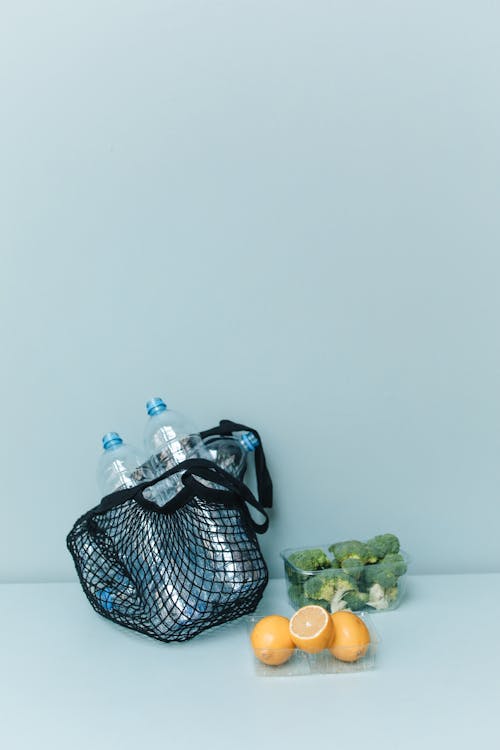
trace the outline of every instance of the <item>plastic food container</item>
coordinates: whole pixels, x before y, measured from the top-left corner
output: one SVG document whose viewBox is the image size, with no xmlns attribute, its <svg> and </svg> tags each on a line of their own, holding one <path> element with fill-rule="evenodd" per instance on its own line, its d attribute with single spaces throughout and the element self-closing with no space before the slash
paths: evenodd
<svg viewBox="0 0 500 750">
<path fill-rule="evenodd" d="M 409 557 L 402 549 L 400 553 L 405 565 L 396 566 L 395 570 L 400 573 L 403 568 L 404 573 L 393 576 L 387 576 L 387 569 L 382 561 L 363 565 L 361 571 L 357 571 L 357 579 L 340 568 L 335 568 L 336 562 L 327 545 L 315 545 L 306 547 L 286 549 L 280 553 L 284 563 L 288 600 L 295 610 L 307 604 L 318 604 L 329 611 L 346 608 L 358 613 L 363 612 L 373 613 L 392 610 L 398 607 L 404 595 L 406 586 L 406 573 Z M 331 566 L 320 570 L 306 570 L 293 563 L 294 555 L 307 550 L 316 551 L 323 553 L 323 563 L 327 558 Z M 342 585 L 334 589 L 332 597 L 324 592 L 332 587 L 321 585 L 325 580 L 336 576 L 337 572 L 342 577 L 347 575 L 353 583 L 353 590 L 342 592 Z M 312 578 L 317 580 L 311 583 Z"/>
<path fill-rule="evenodd" d="M 364 655 L 354 661 L 343 661 L 334 657 L 328 649 L 315 654 L 309 654 L 297 648 L 285 663 L 275 666 L 262 663 L 256 656 L 250 644 L 256 674 L 259 676 L 272 677 L 302 676 L 316 674 L 347 674 L 369 670 L 374 668 L 377 649 L 380 640 L 368 616 L 364 613 L 357 613 L 369 630 L 370 636 L 370 642 Z M 251 631 L 257 622 L 262 618 L 258 616 L 249 616 L 247 621 L 249 640 Z"/>
</svg>

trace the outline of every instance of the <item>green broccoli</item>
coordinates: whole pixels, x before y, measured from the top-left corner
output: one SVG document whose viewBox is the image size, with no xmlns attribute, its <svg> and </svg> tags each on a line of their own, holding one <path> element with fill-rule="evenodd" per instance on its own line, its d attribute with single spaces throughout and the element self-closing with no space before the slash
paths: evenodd
<svg viewBox="0 0 500 750">
<path fill-rule="evenodd" d="M 374 583 L 370 588 L 368 592 L 368 598 L 367 605 L 378 610 L 389 608 L 393 602 L 397 599 L 398 593 L 397 583 L 395 586 L 388 588 L 384 588 L 378 583 Z"/>
<path fill-rule="evenodd" d="M 336 570 L 324 570 L 311 577 L 306 583 L 304 587 L 304 593 L 308 600 L 326 600 L 329 604 L 329 608 L 331 612 L 337 611 L 345 606 L 342 602 L 343 595 L 348 591 L 358 590 L 354 581 L 342 571 Z"/>
<path fill-rule="evenodd" d="M 379 584 L 384 588 L 391 588 L 397 584 L 397 577 L 390 565 L 385 565 L 383 560 L 377 564 L 365 566 L 363 577 L 365 583 L 368 587 L 375 583 Z"/>
<path fill-rule="evenodd" d="M 362 574 L 365 566 L 360 560 L 353 558 L 348 558 L 342 561 L 340 566 L 345 573 L 350 576 L 353 580 L 358 581 Z"/>
<path fill-rule="evenodd" d="M 368 552 L 368 557 L 367 562 L 374 563 L 383 558 L 388 554 L 394 553 L 398 553 L 400 549 L 400 545 L 398 537 L 390 533 L 378 535 L 367 541 L 366 545 Z"/>
<path fill-rule="evenodd" d="M 331 566 L 331 562 L 325 553 L 319 549 L 310 549 L 306 550 L 299 550 L 290 554 L 287 560 L 285 558 L 285 569 L 286 575 L 290 583 L 294 585 L 304 584 L 308 580 L 309 576 L 300 572 L 303 571 L 314 571 L 328 568 Z"/>
<path fill-rule="evenodd" d="M 365 586 L 368 590 L 369 598 L 367 604 L 376 609 L 387 609 L 396 599 L 398 595 L 398 578 L 405 573 L 407 568 L 406 563 L 402 555 L 398 553 L 389 553 L 376 564 L 366 566 L 363 573 L 363 581 Z"/>
<path fill-rule="evenodd" d="M 342 600 L 347 608 L 353 611 L 357 611 L 361 610 L 365 608 L 368 602 L 369 594 L 364 592 L 353 590 L 345 593 Z"/>
<path fill-rule="evenodd" d="M 331 562 L 324 552 L 320 549 L 308 549 L 306 550 L 301 550 L 291 553 L 288 558 L 288 562 L 295 567 L 302 571 L 313 571 L 331 568 Z"/>
<path fill-rule="evenodd" d="M 369 558 L 369 553 L 366 545 L 360 541 L 354 540 L 348 540 L 350 541 L 341 542 L 333 544 L 329 547 L 329 551 L 333 554 L 337 561 L 341 563 L 348 559 L 353 559 L 361 561 L 362 563 L 366 563 Z"/>
<path fill-rule="evenodd" d="M 399 553 L 389 553 L 384 557 L 383 562 L 384 566 L 388 566 L 393 572 L 397 577 L 399 577 L 405 574 L 407 570 L 407 565 L 405 560 L 403 556 Z"/>
<path fill-rule="evenodd" d="M 304 587 L 300 585 L 293 584 L 288 587 L 288 596 L 292 606 L 298 609 L 308 603 L 305 598 L 303 588 Z"/>
<path fill-rule="evenodd" d="M 302 586 L 292 585 L 288 589 L 288 593 L 289 599 L 293 607 L 297 609 L 307 605 L 315 604 L 324 608 L 329 611 L 330 609 L 330 602 L 323 600 L 310 599 L 306 597 Z"/>
<path fill-rule="evenodd" d="M 319 548 L 299 550 L 291 553 L 285 561 L 285 571 L 290 584 L 289 597 L 294 607 L 299 608 L 308 604 L 316 604 L 332 612 L 347 607 L 356 612 L 368 606 L 377 609 L 388 609 L 398 596 L 398 578 L 406 573 L 407 565 L 404 557 L 400 552 L 399 537 L 389 533 L 375 536 L 366 543 L 355 540 L 351 540 L 332 544 L 327 550 L 333 554 L 333 559 L 329 559 L 323 550 Z"/>
</svg>

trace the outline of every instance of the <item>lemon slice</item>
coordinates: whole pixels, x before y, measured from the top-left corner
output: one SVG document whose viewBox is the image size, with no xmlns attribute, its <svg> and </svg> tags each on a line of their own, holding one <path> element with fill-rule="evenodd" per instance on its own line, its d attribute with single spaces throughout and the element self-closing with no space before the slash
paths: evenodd
<svg viewBox="0 0 500 750">
<path fill-rule="evenodd" d="M 317 605 L 309 605 L 301 608 L 294 614 L 290 621 L 290 633 L 293 643 L 299 648 L 311 654 L 318 653 L 329 646 L 334 634 L 334 623 L 329 613 L 324 609 Z"/>
</svg>

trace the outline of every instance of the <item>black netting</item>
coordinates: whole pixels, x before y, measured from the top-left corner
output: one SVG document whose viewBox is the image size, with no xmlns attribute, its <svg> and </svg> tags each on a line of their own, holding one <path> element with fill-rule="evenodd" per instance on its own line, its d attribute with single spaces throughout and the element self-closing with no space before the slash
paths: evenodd
<svg viewBox="0 0 500 750">
<path fill-rule="evenodd" d="M 264 531 L 268 523 L 258 526 L 247 509 L 247 502 L 266 515 L 246 486 L 206 460 L 187 461 L 173 471 L 179 471 L 183 465 L 185 488 L 163 509 L 143 499 L 143 490 L 158 480 L 104 498 L 101 504 L 78 520 L 68 536 L 68 547 L 73 557 L 82 586 L 91 604 L 98 613 L 122 625 L 164 641 L 181 641 L 189 639 L 206 629 L 253 611 L 261 597 L 268 580 L 268 572 L 254 531 Z"/>
</svg>

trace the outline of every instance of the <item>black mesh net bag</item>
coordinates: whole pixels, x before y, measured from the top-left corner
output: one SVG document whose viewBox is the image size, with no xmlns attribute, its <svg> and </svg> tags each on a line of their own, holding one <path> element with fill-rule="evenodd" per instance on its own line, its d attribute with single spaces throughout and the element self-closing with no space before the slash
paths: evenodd
<svg viewBox="0 0 500 750">
<path fill-rule="evenodd" d="M 166 642 L 187 640 L 209 628 L 254 611 L 268 582 L 268 572 L 256 536 L 268 528 L 268 518 L 265 508 L 272 506 L 272 486 L 260 439 L 254 454 L 259 501 L 244 483 L 209 460 L 195 458 L 187 460 L 153 480 L 109 495 L 77 521 L 67 537 L 67 544 L 74 561 L 82 587 L 93 608 L 101 615 L 121 625 Z M 163 506 L 144 498 L 144 490 L 175 474 L 181 474 L 182 489 Z M 201 435 L 227 435 L 246 427 L 224 420 L 218 427 Z M 256 511 L 262 520 L 255 520 Z"/>
</svg>

